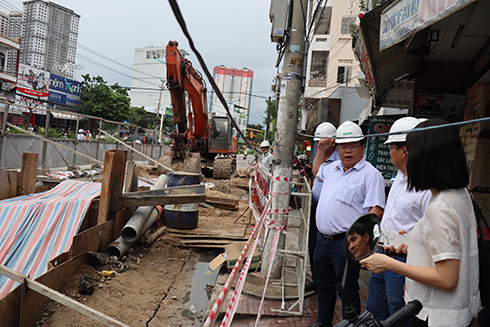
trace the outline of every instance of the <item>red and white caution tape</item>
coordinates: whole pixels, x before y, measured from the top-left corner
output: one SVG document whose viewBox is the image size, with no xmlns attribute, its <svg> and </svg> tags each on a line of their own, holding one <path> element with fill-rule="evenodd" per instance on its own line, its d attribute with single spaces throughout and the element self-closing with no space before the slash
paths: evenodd
<svg viewBox="0 0 490 327">
<path fill-rule="evenodd" d="M 272 242 L 271 254 L 266 280 L 264 288 L 263 294 L 258 311 L 255 327 L 257 327 L 262 314 L 262 310 L 266 292 L 268 283 L 270 276 L 270 274 L 275 257 L 275 256 L 277 249 L 278 241 L 281 231 L 277 229 Z"/>
<path fill-rule="evenodd" d="M 257 230 L 261 230 L 263 226 L 267 212 L 268 211 L 264 210 L 260 218 L 257 222 L 246 244 L 239 257 L 222 290 L 219 295 L 217 300 L 213 306 L 209 315 L 203 325 L 203 327 L 209 327 L 213 325 L 216 320 L 219 311 L 227 294 L 244 257 L 248 250 L 251 240 L 255 239 L 255 237 Z M 267 209 L 270 204 L 272 196 L 266 204 L 266 209 Z"/>
<path fill-rule="evenodd" d="M 242 293 L 246 278 L 253 256 L 262 228 L 260 226 L 257 236 L 249 253 L 248 257 L 242 270 L 233 295 L 220 327 L 229 327 L 232 321 L 237 309 L 241 293 Z"/>
</svg>

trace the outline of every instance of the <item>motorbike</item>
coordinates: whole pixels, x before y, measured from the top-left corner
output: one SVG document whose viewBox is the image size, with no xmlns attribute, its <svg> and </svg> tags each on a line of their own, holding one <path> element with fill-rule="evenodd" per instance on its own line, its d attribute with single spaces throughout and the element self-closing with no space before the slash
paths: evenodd
<svg viewBox="0 0 490 327">
<path fill-rule="evenodd" d="M 296 170 L 301 171 L 299 170 L 305 169 L 306 165 L 307 167 L 309 163 L 309 161 L 306 155 L 302 154 L 302 155 L 295 156 L 293 159 L 293 169 Z"/>
<path fill-rule="evenodd" d="M 346 306 L 346 312 L 348 319 L 343 320 L 333 327 L 395 327 L 399 326 L 418 313 L 422 308 L 422 304 L 417 300 L 411 301 L 399 310 L 383 321 L 379 321 L 373 314 L 366 311 L 359 316 L 350 303 L 344 289 L 346 278 L 346 274 L 349 262 L 362 260 L 375 252 L 383 236 L 380 227 L 379 221 L 377 216 L 373 214 L 367 214 L 357 219 L 347 232 L 344 242 L 343 248 L 346 259 L 345 267 L 341 287 L 341 289 Z M 360 241 L 354 242 L 354 238 L 348 237 L 357 233 Z"/>
</svg>

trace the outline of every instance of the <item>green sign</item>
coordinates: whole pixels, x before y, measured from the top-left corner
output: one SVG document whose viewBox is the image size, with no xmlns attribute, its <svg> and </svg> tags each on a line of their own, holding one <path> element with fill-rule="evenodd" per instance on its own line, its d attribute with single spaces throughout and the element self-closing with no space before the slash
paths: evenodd
<svg viewBox="0 0 490 327">
<path fill-rule="evenodd" d="M 172 108 L 166 107 L 165 110 L 165 116 L 169 117 L 173 117 L 173 112 Z"/>
<path fill-rule="evenodd" d="M 366 160 L 369 162 L 382 173 L 384 179 L 390 179 L 396 175 L 397 170 L 393 165 L 391 161 L 390 152 L 387 145 L 383 143 L 387 140 L 387 136 L 380 137 L 371 137 L 367 138 L 366 149 Z M 378 117 L 372 117 L 369 121 L 369 134 L 388 133 L 393 122 L 402 117 L 400 116 L 382 116 Z"/>
</svg>

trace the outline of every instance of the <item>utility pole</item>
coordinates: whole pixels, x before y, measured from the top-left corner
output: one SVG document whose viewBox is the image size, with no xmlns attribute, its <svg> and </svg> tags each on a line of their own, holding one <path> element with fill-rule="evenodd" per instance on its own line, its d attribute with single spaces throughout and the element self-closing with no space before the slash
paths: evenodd
<svg viewBox="0 0 490 327">
<path fill-rule="evenodd" d="M 272 191 L 274 195 L 272 200 L 270 221 L 275 221 L 274 225 L 269 227 L 264 248 L 264 257 L 262 261 L 262 272 L 266 275 L 270 262 L 270 258 L 274 229 L 285 227 L 289 211 L 290 181 L 292 174 L 292 169 L 295 139 L 297 128 L 297 116 L 303 76 L 303 66 L 307 8 L 308 0 L 293 0 L 289 3 L 293 6 L 289 42 L 286 44 L 281 79 L 281 93 L 279 98 L 274 150 Z M 276 256 L 271 269 L 270 278 L 276 279 L 281 276 L 283 256 Z M 281 232 L 277 246 L 278 250 L 285 248 L 285 235 Z"/>
<path fill-rule="evenodd" d="M 161 145 L 162 141 L 162 133 L 164 117 L 165 103 L 165 97 L 163 103 L 164 104 L 162 109 L 161 112 L 161 116 L 159 132 L 159 142 Z M 159 97 L 157 109 L 157 113 L 160 112 L 160 107 L 162 95 L 164 88 L 164 80 L 161 80 L 162 84 L 161 84 Z"/>
</svg>

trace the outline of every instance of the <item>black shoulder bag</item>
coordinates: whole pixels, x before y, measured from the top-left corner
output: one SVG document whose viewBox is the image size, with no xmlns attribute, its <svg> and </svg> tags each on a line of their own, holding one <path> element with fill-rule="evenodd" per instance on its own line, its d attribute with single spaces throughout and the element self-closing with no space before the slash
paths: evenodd
<svg viewBox="0 0 490 327">
<path fill-rule="evenodd" d="M 477 222 L 478 230 L 479 234 L 478 237 L 479 263 L 480 277 L 479 286 L 481 301 L 482 306 L 490 308 L 490 241 L 486 241 L 483 235 L 482 222 L 489 232 L 490 228 L 480 208 L 473 197 L 471 193 L 470 194 L 472 201 Z"/>
</svg>

